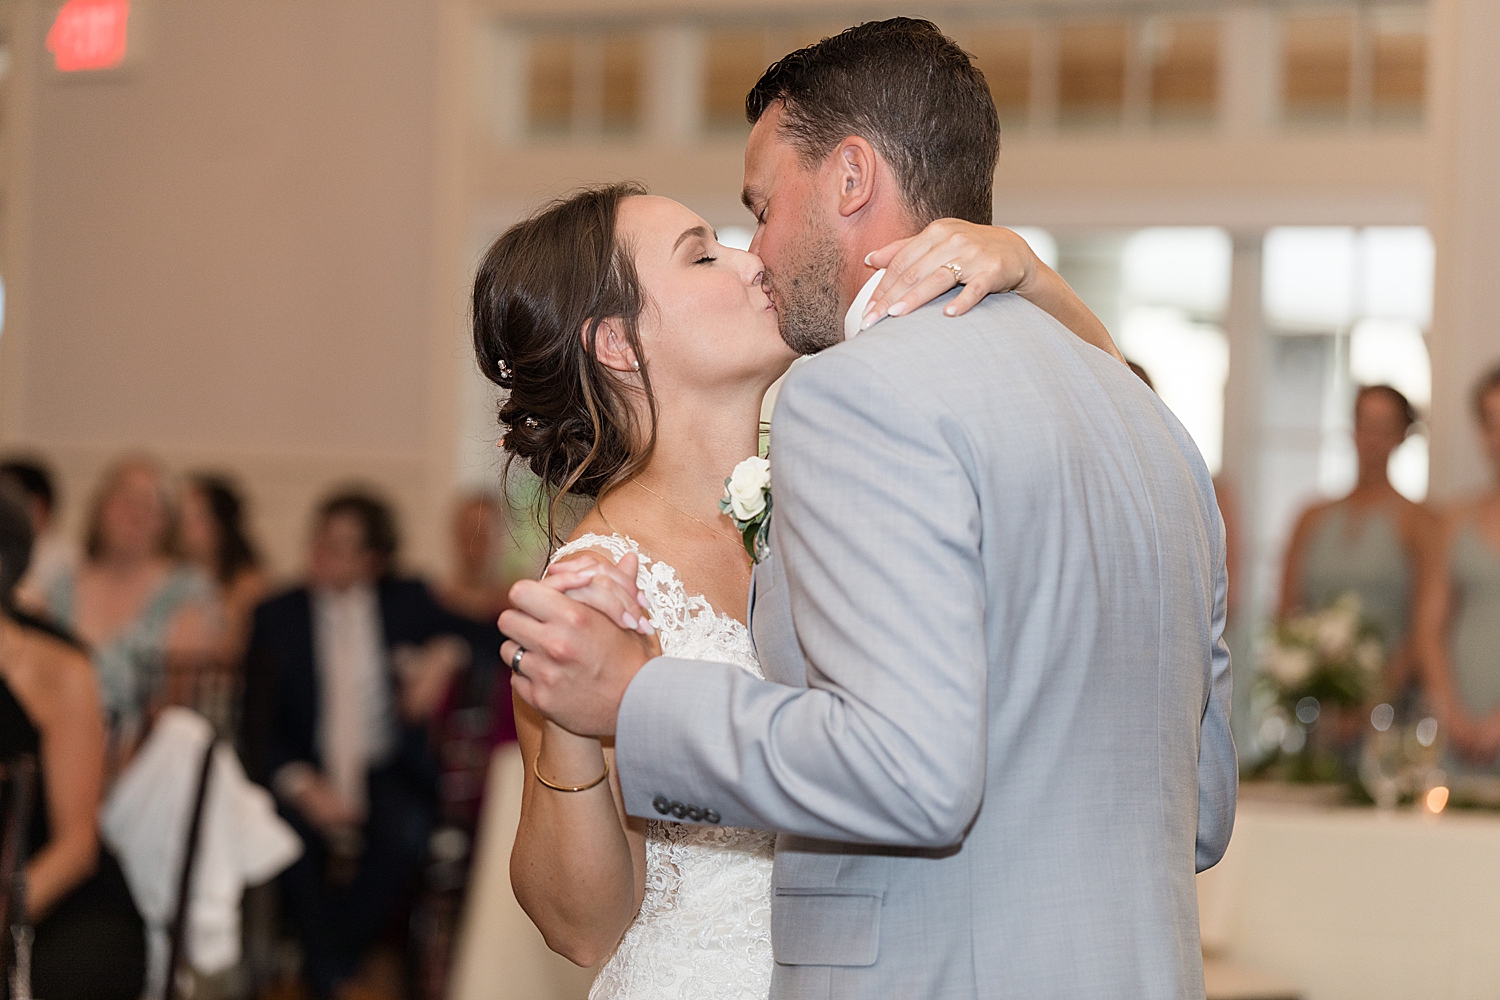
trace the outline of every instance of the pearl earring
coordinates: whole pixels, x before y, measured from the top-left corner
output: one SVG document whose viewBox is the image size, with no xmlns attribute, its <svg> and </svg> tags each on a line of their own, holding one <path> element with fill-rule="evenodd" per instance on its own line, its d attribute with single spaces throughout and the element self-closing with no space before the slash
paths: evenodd
<svg viewBox="0 0 1500 1000">
<path fill-rule="evenodd" d="M 635 360 L 633 363 L 633 371 L 639 371 L 641 367 L 639 360 Z"/>
</svg>

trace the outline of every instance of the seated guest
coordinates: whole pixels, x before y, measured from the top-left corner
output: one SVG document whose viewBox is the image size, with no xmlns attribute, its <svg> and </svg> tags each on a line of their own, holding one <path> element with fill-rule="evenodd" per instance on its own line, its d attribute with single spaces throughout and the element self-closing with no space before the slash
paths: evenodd
<svg viewBox="0 0 1500 1000">
<path fill-rule="evenodd" d="M 145 973 L 145 931 L 118 863 L 99 843 L 96 824 L 103 778 L 104 732 L 95 679 L 86 657 L 65 637 L 14 608 L 14 591 L 33 549 L 31 523 L 22 497 L 7 488 L 0 489 L 0 762 L 28 753 L 37 757 L 41 766 L 24 843 L 29 859 L 25 868 L 27 913 L 35 928 L 30 983 L 34 996 L 72 1000 L 136 1000 L 142 995 Z"/>
<path fill-rule="evenodd" d="M 514 581 L 506 578 L 501 571 L 502 545 L 509 535 L 498 500 L 486 493 L 475 493 L 462 497 L 455 509 L 451 529 L 454 574 L 438 588 L 438 597 L 453 613 L 493 626 L 501 613 L 509 606 L 508 591 Z"/>
<path fill-rule="evenodd" d="M 242 655 L 254 609 L 266 595 L 267 581 L 258 553 L 247 537 L 244 522 L 244 505 L 238 490 L 226 477 L 209 474 L 195 474 L 187 477 L 179 491 L 179 550 L 203 575 L 217 583 L 224 615 L 223 654 L 229 662 L 237 662 Z"/>
<path fill-rule="evenodd" d="M 106 473 L 87 522 L 83 561 L 75 573 L 61 576 L 46 594 L 46 610 L 51 619 L 76 635 L 91 649 L 106 718 L 127 752 L 164 694 L 166 662 L 173 658 L 189 661 L 216 653 L 220 639 L 220 616 L 210 580 L 175 557 L 172 510 L 162 470 L 153 460 L 131 457 Z"/>
<path fill-rule="evenodd" d="M 0 464 L 0 475 L 11 480 L 25 496 L 34 534 L 33 549 L 29 568 L 17 587 L 16 600 L 18 606 L 36 612 L 44 611 L 45 596 L 58 579 L 73 572 L 78 560 L 76 546 L 56 526 L 57 495 L 52 475 L 42 462 L 29 459 L 14 459 Z"/>
<path fill-rule="evenodd" d="M 444 772 L 444 818 L 472 833 L 477 823 L 488 763 L 496 746 L 516 739 L 509 670 L 495 670 L 501 637 L 497 624 L 498 615 L 509 606 L 508 591 L 514 581 L 502 572 L 503 545 L 511 538 L 500 503 L 491 493 L 475 492 L 459 498 L 451 525 L 454 574 L 438 589 L 438 597 L 450 611 L 474 622 L 470 637 L 475 653 L 475 665 L 447 690 L 434 729 L 438 736 Z"/>
<path fill-rule="evenodd" d="M 1481 378 L 1474 391 L 1474 412 L 1491 467 L 1493 486 L 1481 495 L 1451 508 L 1445 515 L 1424 577 L 1419 606 L 1418 636 L 1429 695 L 1445 724 L 1450 750 L 1450 769 L 1500 773 L 1500 369 L 1498 365 Z"/>
<path fill-rule="evenodd" d="M 304 950 L 304 977 L 317 996 L 329 996 L 356 974 L 360 960 L 398 910 L 420 868 L 437 813 L 437 765 L 430 750 L 424 718 L 436 705 L 433 689 L 441 689 L 471 653 L 461 637 L 469 625 L 443 610 L 421 582 L 393 575 L 397 538 L 392 512 L 380 499 L 352 490 L 333 496 L 321 505 L 313 528 L 307 584 L 264 602 L 255 612 L 246 659 L 246 734 L 250 773 L 273 788 L 284 814 L 306 841 L 306 853 L 281 878 L 284 903 Z M 398 676 L 397 661 L 407 662 L 406 677 Z"/>
<path fill-rule="evenodd" d="M 1422 507 L 1403 497 L 1388 480 L 1390 454 L 1408 437 L 1417 415 L 1404 395 L 1387 385 L 1360 388 L 1355 403 L 1354 438 L 1358 461 L 1357 482 L 1352 492 L 1339 500 L 1315 504 L 1302 514 L 1293 532 L 1285 561 L 1279 615 L 1283 620 L 1298 613 L 1320 611 L 1348 593 L 1359 595 L 1364 616 L 1378 626 L 1387 661 L 1385 679 L 1393 692 L 1400 692 L 1415 679 L 1416 660 L 1410 635 L 1413 601 L 1421 564 L 1434 528 L 1432 516 Z"/>
</svg>

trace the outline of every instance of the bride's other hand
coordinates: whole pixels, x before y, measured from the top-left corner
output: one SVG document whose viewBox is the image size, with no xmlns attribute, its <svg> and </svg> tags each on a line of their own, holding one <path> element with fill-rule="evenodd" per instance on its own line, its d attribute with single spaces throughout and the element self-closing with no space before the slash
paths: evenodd
<svg viewBox="0 0 1500 1000">
<path fill-rule="evenodd" d="M 1014 291 L 1054 317 L 1077 336 L 1121 361 L 1125 360 L 1106 328 L 1059 275 L 1042 261 L 1020 235 L 1004 227 L 986 226 L 948 217 L 932 222 L 916 236 L 893 242 L 866 257 L 868 266 L 887 269 L 865 310 L 861 329 L 866 329 L 883 317 L 905 315 L 963 283 L 964 288 L 944 309 L 945 316 L 961 316 L 990 294 Z M 957 264 L 962 276 L 954 274 L 948 264 Z"/>
<path fill-rule="evenodd" d="M 618 565 L 602 555 L 588 550 L 554 563 L 542 581 L 545 586 L 593 608 L 624 628 L 646 635 L 652 635 L 654 630 L 649 621 L 649 603 L 637 587 L 638 557 L 632 553 L 627 554 Z"/>
<path fill-rule="evenodd" d="M 1021 291 L 1035 278 L 1038 269 L 1045 266 L 1022 237 L 1007 228 L 980 225 L 948 217 L 931 222 L 919 235 L 893 242 L 867 256 L 866 264 L 886 271 L 865 309 L 863 329 L 884 316 L 902 316 L 942 295 L 959 283 L 948 263 L 959 265 L 965 289 L 943 310 L 949 316 L 961 316 L 990 293 Z"/>
<path fill-rule="evenodd" d="M 629 683 L 642 666 L 656 655 L 649 637 L 622 629 L 616 622 L 536 581 L 522 580 L 510 590 L 513 606 L 499 617 L 500 631 L 509 638 L 501 646 L 502 661 L 515 667 L 518 648 L 523 650 L 518 672 L 511 679 L 513 693 L 565 729 L 581 736 L 613 736 L 619 707 Z"/>
</svg>

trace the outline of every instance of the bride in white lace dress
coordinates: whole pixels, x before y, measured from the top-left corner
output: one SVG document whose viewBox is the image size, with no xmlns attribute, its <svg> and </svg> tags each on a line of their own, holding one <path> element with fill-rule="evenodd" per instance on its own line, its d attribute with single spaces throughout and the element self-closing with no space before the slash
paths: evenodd
<svg viewBox="0 0 1500 1000">
<path fill-rule="evenodd" d="M 774 835 L 764 831 L 646 821 L 644 895 L 638 913 L 598 975 L 590 997 L 767 997 L 771 975 L 770 884 Z M 730 615 L 717 613 L 702 595 L 690 595 L 673 567 L 641 554 L 638 544 L 627 538 L 586 533 L 558 551 L 556 559 L 583 550 L 607 552 L 616 562 L 630 552 L 639 556 L 638 582 L 650 601 L 649 617 L 666 655 L 731 663 L 762 677 L 746 627 Z"/>
<path fill-rule="evenodd" d="M 477 273 L 474 291 L 474 342 L 482 372 L 505 392 L 500 412 L 509 459 L 523 463 L 542 481 L 546 525 L 553 530 L 562 500 L 592 501 L 592 507 L 554 558 L 548 583 L 641 633 L 639 641 L 681 658 L 727 662 L 761 675 L 744 623 L 752 565 L 732 522 L 717 509 L 727 472 L 759 447 L 759 415 L 764 394 L 796 358 L 779 325 L 839 322 L 822 283 L 791 280 L 772 295 L 759 257 L 719 245 L 711 228 L 686 207 L 625 184 L 584 191 L 511 228 L 490 248 Z M 610 745 L 563 730 L 517 699 L 517 729 L 528 772 L 511 866 L 511 887 L 552 948 L 584 967 L 603 963 L 591 995 L 598 1000 L 765 1000 L 774 967 L 770 925 L 773 833 L 626 816 Z M 940 220 L 908 244 L 902 285 L 939 272 L 945 280 L 909 288 L 904 300 L 912 309 L 953 285 L 943 260 L 962 259 L 973 291 L 1005 290 L 1039 266 L 1024 242 L 1011 231 Z M 1083 309 L 1055 273 L 1040 271 L 1069 308 Z M 657 807 L 680 818 L 717 820 L 665 801 Z M 645 608 L 610 574 L 639 582 Z M 817 250 L 782 249 L 785 259 Z"/>
</svg>

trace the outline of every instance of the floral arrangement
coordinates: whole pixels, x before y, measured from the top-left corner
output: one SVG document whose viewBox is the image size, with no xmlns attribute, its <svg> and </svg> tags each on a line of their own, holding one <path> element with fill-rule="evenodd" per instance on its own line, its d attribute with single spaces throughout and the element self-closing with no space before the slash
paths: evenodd
<svg viewBox="0 0 1500 1000">
<path fill-rule="evenodd" d="M 772 504 L 770 463 L 765 457 L 753 456 L 739 463 L 725 481 L 726 494 L 719 504 L 720 510 L 729 516 L 741 534 L 743 544 L 752 561 L 757 563 L 768 557 L 770 552 L 768 538 Z"/>
<path fill-rule="evenodd" d="M 1377 628 L 1363 617 L 1359 596 L 1353 593 L 1344 595 L 1321 611 L 1297 617 L 1278 625 L 1262 653 L 1263 681 L 1272 687 L 1276 701 L 1289 710 L 1310 697 L 1326 705 L 1350 707 L 1361 705 L 1376 688 L 1384 662 L 1384 651 Z"/>
</svg>

